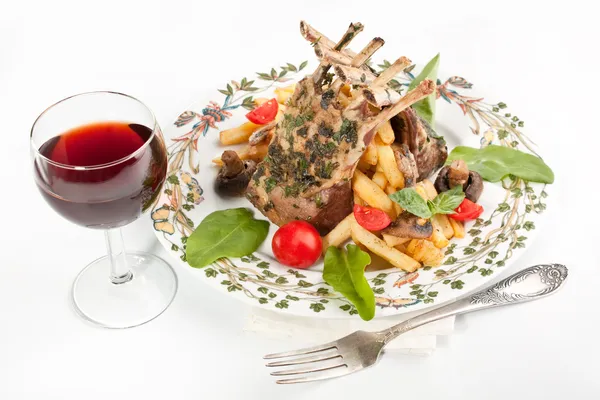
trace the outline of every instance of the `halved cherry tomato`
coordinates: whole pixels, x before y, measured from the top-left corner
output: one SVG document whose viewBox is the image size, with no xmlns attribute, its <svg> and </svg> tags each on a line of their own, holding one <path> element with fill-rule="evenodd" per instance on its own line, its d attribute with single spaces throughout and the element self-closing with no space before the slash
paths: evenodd
<svg viewBox="0 0 600 400">
<path fill-rule="evenodd" d="M 259 125 L 263 125 L 268 123 L 274 120 L 277 115 L 278 109 L 278 101 L 274 98 L 269 100 L 253 110 L 246 114 L 246 117 L 249 121 Z"/>
<path fill-rule="evenodd" d="M 385 228 L 392 222 L 388 214 L 381 210 L 376 208 L 355 204 L 353 210 L 354 216 L 359 225 L 366 229 L 370 231 L 377 231 Z"/>
<path fill-rule="evenodd" d="M 455 209 L 456 214 L 449 214 L 449 217 L 455 220 L 460 221 L 471 220 L 476 219 L 482 214 L 483 210 L 482 206 L 471 201 L 465 198 L 461 204 Z"/>
<path fill-rule="evenodd" d="M 282 264 L 293 267 L 303 269 L 312 265 L 320 258 L 322 250 L 322 240 L 317 230 L 309 223 L 305 221 L 292 221 L 280 227 L 275 234 L 272 241 L 272 250 L 277 260 Z"/>
</svg>

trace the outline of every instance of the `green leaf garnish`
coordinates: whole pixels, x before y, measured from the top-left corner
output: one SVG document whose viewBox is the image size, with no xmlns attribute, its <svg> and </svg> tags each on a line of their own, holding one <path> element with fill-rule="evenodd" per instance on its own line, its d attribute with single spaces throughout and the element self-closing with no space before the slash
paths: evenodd
<svg viewBox="0 0 600 400">
<path fill-rule="evenodd" d="M 346 297 L 356 308 L 360 317 L 366 321 L 371 320 L 375 314 L 375 299 L 373 291 L 364 275 L 365 267 L 370 264 L 371 260 L 369 254 L 361 250 L 358 246 L 349 244 L 346 248 L 341 250 L 334 246 L 329 247 L 325 255 L 324 262 L 323 279 L 337 291 Z"/>
<path fill-rule="evenodd" d="M 266 238 L 269 228 L 269 222 L 262 220 L 253 219 L 252 212 L 245 208 L 237 208 L 213 212 L 206 217 L 189 237 L 187 241 L 187 261 L 192 267 L 200 268 L 210 264 L 221 257 L 239 257 L 251 255 Z"/>
<path fill-rule="evenodd" d="M 504 146 L 494 145 L 489 145 L 480 149 L 464 146 L 455 147 L 448 156 L 447 164 L 459 159 L 464 160 L 467 164 L 469 169 L 478 172 L 484 180 L 491 182 L 497 182 L 509 175 L 515 176 L 531 182 L 537 182 L 550 184 L 554 182 L 554 174 L 551 168 L 540 158 L 534 155 Z"/>
<path fill-rule="evenodd" d="M 418 194 L 414 188 L 405 188 L 388 196 L 405 210 L 413 214 L 422 218 L 429 218 L 433 215 L 431 211 L 426 200 L 425 200 Z"/>
<path fill-rule="evenodd" d="M 456 186 L 450 190 L 438 194 L 432 201 L 425 200 L 418 194 L 414 188 L 405 188 L 399 191 L 389 195 L 392 200 L 399 204 L 402 208 L 410 213 L 422 218 L 430 218 L 436 214 L 454 214 L 457 207 L 461 204 L 465 197 L 461 186 Z"/>
<path fill-rule="evenodd" d="M 434 90 L 432 94 L 412 105 L 412 107 L 420 117 L 427 121 L 431 126 L 433 128 L 435 124 L 435 107 L 437 94 Z M 439 67 L 440 54 L 438 53 L 435 57 L 431 59 L 423 69 L 410 84 L 408 88 L 409 91 L 413 89 L 425 79 L 430 79 L 435 83 L 437 80 L 438 67 Z"/>
</svg>

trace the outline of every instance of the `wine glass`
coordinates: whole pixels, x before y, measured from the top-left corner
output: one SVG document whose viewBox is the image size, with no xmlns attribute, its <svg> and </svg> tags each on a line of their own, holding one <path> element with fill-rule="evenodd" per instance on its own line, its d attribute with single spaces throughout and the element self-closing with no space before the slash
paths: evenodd
<svg viewBox="0 0 600 400">
<path fill-rule="evenodd" d="M 83 269 L 76 278 L 72 287 L 72 299 L 77 312 L 87 320 L 106 328 L 125 328 L 141 325 L 159 316 L 171 303 L 177 290 L 177 277 L 170 265 L 154 255 L 138 252 L 126 252 L 120 227 L 130 223 L 151 207 L 159 196 L 167 171 L 167 152 L 161 131 L 152 112 L 141 101 L 121 93 L 101 91 L 79 94 L 62 100 L 49 107 L 34 122 L 31 132 L 31 150 L 35 182 L 49 205 L 63 217 L 78 225 L 105 231 L 108 255 L 94 261 Z"/>
</svg>

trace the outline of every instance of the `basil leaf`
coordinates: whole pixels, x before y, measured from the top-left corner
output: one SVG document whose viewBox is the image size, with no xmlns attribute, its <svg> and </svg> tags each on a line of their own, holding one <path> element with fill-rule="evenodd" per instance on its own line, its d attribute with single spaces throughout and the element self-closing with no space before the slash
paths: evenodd
<svg viewBox="0 0 600 400">
<path fill-rule="evenodd" d="M 437 95 L 436 90 L 432 94 L 412 105 L 412 108 L 416 111 L 419 116 L 425 120 L 434 128 L 435 122 L 435 107 Z M 438 53 L 435 57 L 431 59 L 423 69 L 420 74 L 416 76 L 410 84 L 407 90 L 411 90 L 414 88 L 425 79 L 430 79 L 435 83 L 437 80 L 438 67 L 439 67 L 440 54 Z"/>
<path fill-rule="evenodd" d="M 405 210 L 413 214 L 422 218 L 430 218 L 432 214 L 427 202 L 418 194 L 414 188 L 405 188 L 388 196 Z"/>
<path fill-rule="evenodd" d="M 365 267 L 370 264 L 371 260 L 369 254 L 361 250 L 358 246 L 349 244 L 346 248 L 347 252 L 334 246 L 328 247 L 324 260 L 323 279 L 337 291 L 346 297 L 356 308 L 361 318 L 366 321 L 371 320 L 375 314 L 375 300 L 374 293 L 364 275 Z"/>
<path fill-rule="evenodd" d="M 200 268 L 210 264 L 221 257 L 239 257 L 249 255 L 255 251 L 266 238 L 270 225 L 268 221 L 254 219 L 251 212 L 245 208 L 237 208 L 217 211 L 206 216 L 187 240 L 187 261 L 192 267 Z"/>
<path fill-rule="evenodd" d="M 447 191 L 439 193 L 432 201 L 428 201 L 428 205 L 433 215 L 434 214 L 453 214 L 456 212 L 454 210 L 461 204 L 465 197 L 461 186 L 459 184 L 453 188 Z"/>
<path fill-rule="evenodd" d="M 447 165 L 454 160 L 461 159 L 467 163 L 469 169 L 478 172 L 484 180 L 491 182 L 498 182 L 510 174 L 528 181 L 535 182 L 546 183 L 550 184 L 554 182 L 554 174 L 550 167 L 544 163 L 542 159 L 534 155 L 504 146 L 493 145 L 489 145 L 480 149 L 464 146 L 455 147 L 451 152 L 447 160 Z"/>
</svg>

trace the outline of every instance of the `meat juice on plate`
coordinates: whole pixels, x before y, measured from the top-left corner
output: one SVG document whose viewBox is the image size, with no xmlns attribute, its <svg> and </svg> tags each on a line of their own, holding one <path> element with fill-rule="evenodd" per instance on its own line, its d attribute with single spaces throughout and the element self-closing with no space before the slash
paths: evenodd
<svg viewBox="0 0 600 400">
<path fill-rule="evenodd" d="M 60 214 L 74 223 L 88 227 L 106 229 L 125 225 L 134 220 L 149 207 L 159 194 L 166 175 L 167 154 L 162 140 L 153 135 L 153 130 L 143 125 L 112 121 L 94 123 L 74 128 L 45 142 L 39 149 L 40 154 L 50 160 L 45 162 L 37 160 L 34 167 L 37 185 L 49 204 Z"/>
</svg>

